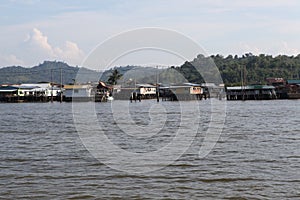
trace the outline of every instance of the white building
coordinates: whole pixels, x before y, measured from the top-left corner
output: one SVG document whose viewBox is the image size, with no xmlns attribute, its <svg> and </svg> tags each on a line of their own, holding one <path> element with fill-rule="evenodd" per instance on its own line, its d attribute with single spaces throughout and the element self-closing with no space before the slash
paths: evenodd
<svg viewBox="0 0 300 200">
<path fill-rule="evenodd" d="M 93 91 L 93 87 L 90 85 L 64 85 L 64 90 L 63 94 L 65 102 L 66 101 L 73 101 L 71 100 L 80 101 L 88 101 L 93 99 L 95 95 L 94 95 Z"/>
<path fill-rule="evenodd" d="M 149 84 L 136 84 L 137 89 L 137 93 L 141 95 L 155 95 L 156 93 L 156 86 Z"/>
<path fill-rule="evenodd" d="M 56 97 L 61 93 L 61 89 L 57 85 L 53 85 L 50 83 L 27 83 L 25 84 L 13 85 L 14 87 L 18 87 L 18 96 L 22 97 L 29 96 L 44 96 L 48 98 L 53 97 L 51 96 Z"/>
</svg>

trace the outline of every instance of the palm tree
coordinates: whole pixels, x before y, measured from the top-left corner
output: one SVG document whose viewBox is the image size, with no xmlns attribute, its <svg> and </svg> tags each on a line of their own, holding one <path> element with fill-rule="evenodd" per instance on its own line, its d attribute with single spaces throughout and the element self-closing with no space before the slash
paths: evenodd
<svg viewBox="0 0 300 200">
<path fill-rule="evenodd" d="M 108 83 L 112 85 L 116 85 L 118 80 L 122 77 L 122 73 L 121 75 L 117 69 L 114 69 L 111 73 L 111 74 L 108 79 Z"/>
</svg>

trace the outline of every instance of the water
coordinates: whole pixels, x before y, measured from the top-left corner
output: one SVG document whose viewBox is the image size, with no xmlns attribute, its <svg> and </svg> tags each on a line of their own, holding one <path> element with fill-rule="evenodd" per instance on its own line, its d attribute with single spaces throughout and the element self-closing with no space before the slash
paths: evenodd
<svg viewBox="0 0 300 200">
<path fill-rule="evenodd" d="M 227 113 L 223 132 L 213 150 L 203 159 L 198 159 L 198 153 L 208 122 L 209 100 L 199 102 L 203 114 L 200 118 L 200 127 L 191 147 L 175 162 L 161 169 L 152 172 L 135 174 L 113 169 L 96 159 L 86 150 L 77 133 L 73 122 L 72 103 L 52 103 L 0 104 L 1 117 L 0 142 L 0 199 L 139 199 L 282 199 L 287 198 L 300 200 L 300 101 L 279 100 L 275 101 L 265 101 L 227 102 Z M 104 113 L 109 111 L 110 104 L 96 104 L 97 115 L 101 123 L 105 123 L 106 132 L 111 133 L 108 138 L 126 150 L 143 153 L 160 148 L 170 141 L 178 124 L 177 102 L 161 102 L 168 108 L 166 112 L 170 119 L 159 137 L 154 140 L 150 137 L 145 139 L 138 139 L 139 143 L 127 141 L 128 137 L 122 136 L 120 130 L 113 126 L 109 126 L 112 122 L 109 114 Z M 146 101 L 130 105 L 130 111 L 135 122 L 147 126 L 150 117 L 140 108 L 154 105 L 154 101 Z"/>
</svg>

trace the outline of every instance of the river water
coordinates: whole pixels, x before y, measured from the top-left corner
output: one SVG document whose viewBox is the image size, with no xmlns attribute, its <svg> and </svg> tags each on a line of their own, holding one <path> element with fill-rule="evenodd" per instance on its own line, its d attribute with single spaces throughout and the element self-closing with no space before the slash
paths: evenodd
<svg viewBox="0 0 300 200">
<path fill-rule="evenodd" d="M 214 147 L 206 157 L 200 159 L 198 155 L 210 119 L 207 111 L 210 105 L 210 100 L 203 100 L 198 103 L 202 114 L 199 118 L 199 127 L 191 145 L 180 157 L 167 165 L 154 170 L 142 173 L 133 173 L 129 171 L 112 168 L 104 161 L 97 159 L 89 152 L 77 131 L 74 123 L 71 103 L 40 103 L 0 104 L 1 117 L 0 136 L 0 199 L 286 199 L 300 199 L 300 100 L 248 101 L 228 101 L 225 121 L 223 130 Z M 178 110 L 178 102 L 159 102 L 166 108 L 164 112 L 167 117 L 167 121 L 157 137 L 153 136 L 138 139 L 133 142 L 122 134 L 121 128 L 115 128 L 113 119 L 109 113 L 110 103 L 97 103 L 95 108 L 99 122 L 104 124 L 107 137 L 124 150 L 142 154 L 161 148 L 172 140 L 176 127 L 188 131 L 191 127 L 181 125 Z M 130 104 L 130 112 L 134 123 L 145 125 L 149 124 L 149 116 L 146 111 L 157 102 L 150 100 Z M 120 104 L 129 105 L 127 101 L 120 102 Z M 192 102 L 183 102 L 188 107 Z"/>
</svg>

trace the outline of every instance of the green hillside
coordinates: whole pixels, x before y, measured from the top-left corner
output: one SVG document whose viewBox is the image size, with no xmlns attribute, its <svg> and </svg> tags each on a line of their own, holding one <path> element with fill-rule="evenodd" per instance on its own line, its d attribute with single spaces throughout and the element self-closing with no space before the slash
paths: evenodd
<svg viewBox="0 0 300 200">
<path fill-rule="evenodd" d="M 36 66 L 30 68 L 26 68 L 19 66 L 15 66 L 0 68 L 0 84 L 10 84 L 25 83 L 46 82 L 50 82 L 52 81 L 57 83 L 61 83 L 61 74 L 62 76 L 62 80 L 63 84 L 67 84 L 74 83 L 74 80 L 79 69 L 88 77 L 99 77 L 100 73 L 95 72 L 95 71 L 84 68 L 74 67 L 70 66 L 66 63 L 53 61 L 46 61 Z"/>
<path fill-rule="evenodd" d="M 241 84 L 241 73 L 243 72 L 247 84 L 262 84 L 266 83 L 266 78 L 273 77 L 280 77 L 286 79 L 299 79 L 300 75 L 300 55 L 296 56 L 288 56 L 284 55 L 274 56 L 261 54 L 256 56 L 249 53 L 240 57 L 236 55 L 234 56 L 230 55 L 224 58 L 222 55 L 213 55 L 209 57 L 205 57 L 202 55 L 200 55 L 192 61 L 184 63 L 182 66 L 176 68 L 179 72 L 183 74 L 190 82 L 203 82 L 203 78 L 197 72 L 195 68 L 198 66 L 205 67 L 204 63 L 208 63 L 206 66 L 211 65 L 213 61 L 218 68 L 222 77 L 224 83 L 228 85 L 232 85 Z M 203 63 L 200 65 L 195 63 Z"/>
<path fill-rule="evenodd" d="M 264 84 L 267 77 L 281 77 L 285 79 L 299 79 L 300 75 L 300 55 L 296 56 L 292 56 L 280 55 L 275 57 L 263 54 L 256 56 L 249 53 L 242 56 L 232 55 L 225 57 L 221 55 L 214 55 L 207 57 L 199 55 L 193 61 L 187 61 L 182 65 L 177 67 L 173 66 L 163 70 L 159 69 L 159 82 L 181 82 L 204 83 L 203 77 L 213 80 L 217 79 L 217 73 L 212 66 L 216 65 L 219 70 L 224 83 L 228 85 L 234 85 L 241 84 L 241 73 L 243 72 L 247 84 Z M 50 61 L 46 61 L 31 68 L 26 68 L 19 66 L 0 68 L 0 84 L 32 83 L 35 82 L 52 82 L 60 83 L 61 71 L 62 73 L 63 84 L 67 84 L 74 83 L 75 78 L 78 82 L 99 81 L 97 80 L 107 81 L 113 69 L 117 69 L 123 77 L 119 82 L 125 82 L 134 79 L 141 83 L 156 83 L 156 69 L 152 67 L 145 68 L 141 68 L 133 66 L 117 67 L 108 70 L 102 73 L 85 68 L 74 67 L 62 62 Z M 80 79 L 76 79 L 77 72 L 80 71 Z M 201 75 L 197 70 L 201 70 Z"/>
</svg>

